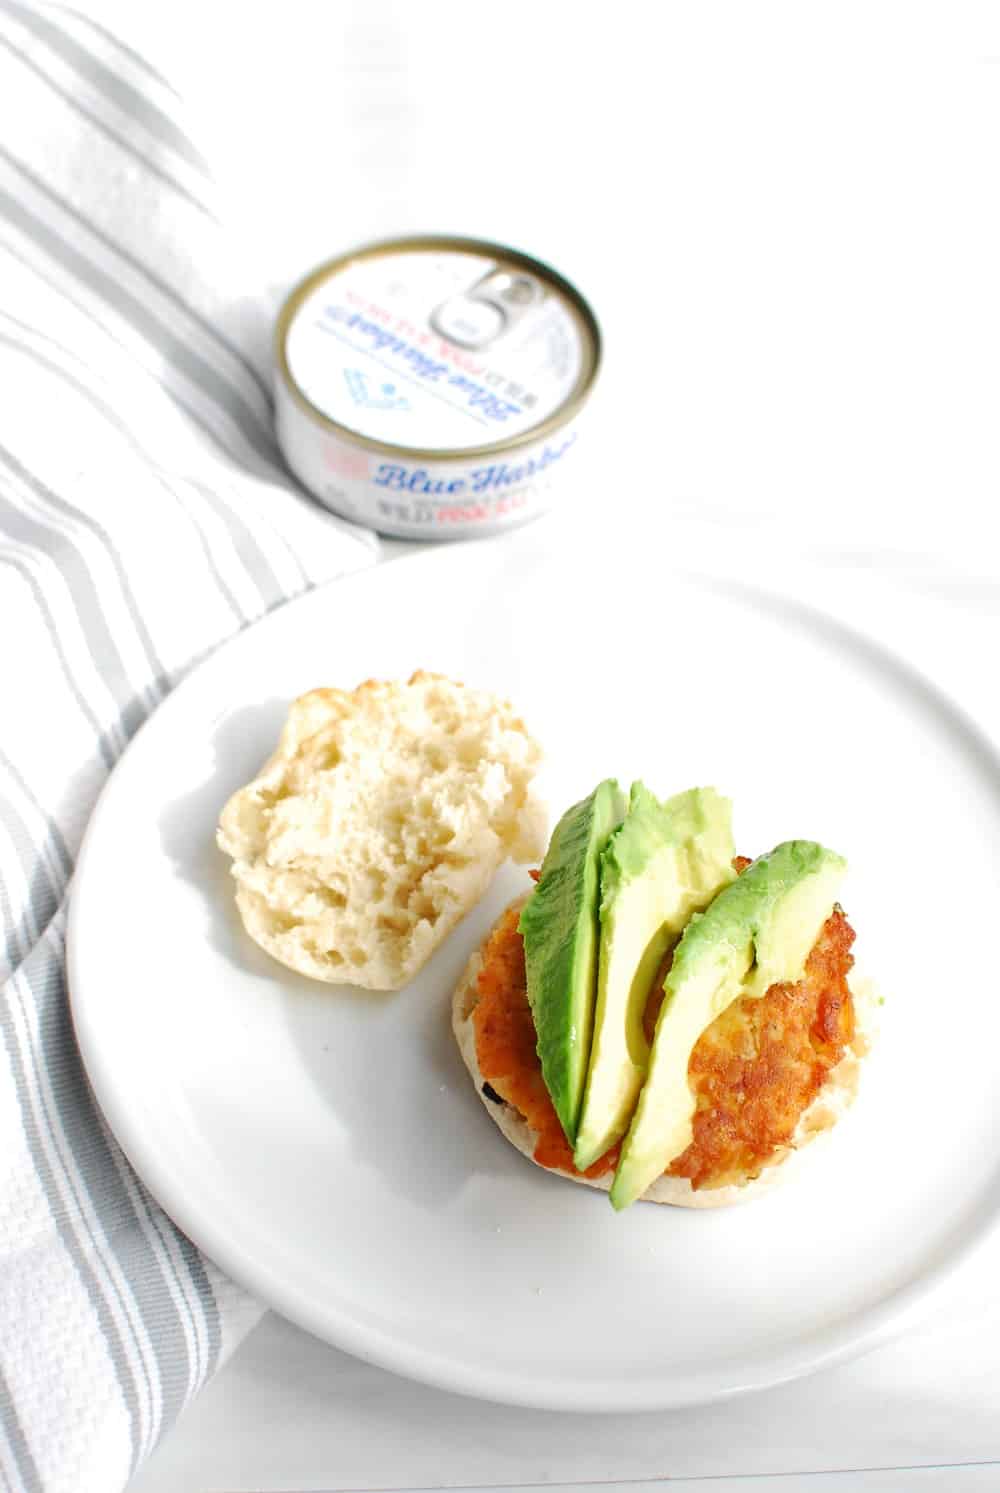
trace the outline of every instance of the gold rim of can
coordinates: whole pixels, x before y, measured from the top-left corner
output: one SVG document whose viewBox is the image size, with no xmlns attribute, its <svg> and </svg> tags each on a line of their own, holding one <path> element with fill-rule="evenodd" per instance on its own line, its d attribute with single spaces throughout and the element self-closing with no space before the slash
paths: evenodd
<svg viewBox="0 0 1000 1493">
<path fill-rule="evenodd" d="M 602 339 L 599 324 L 588 302 L 572 284 L 550 266 L 526 253 L 496 242 L 469 237 L 442 235 L 413 235 L 370 242 L 321 263 L 294 287 L 280 308 L 274 333 L 274 358 L 284 385 L 300 408 L 319 425 L 347 441 L 371 451 L 425 461 L 480 458 L 532 444 L 563 428 L 581 410 L 593 389 L 602 362 Z M 493 257 L 507 266 L 533 274 L 562 296 L 579 322 L 584 353 L 583 368 L 571 392 L 548 417 L 515 436 L 474 447 L 417 448 L 379 441 L 329 417 L 308 399 L 294 379 L 287 361 L 287 336 L 294 319 L 306 298 L 320 285 L 357 261 L 422 250 L 449 250 Z"/>
</svg>

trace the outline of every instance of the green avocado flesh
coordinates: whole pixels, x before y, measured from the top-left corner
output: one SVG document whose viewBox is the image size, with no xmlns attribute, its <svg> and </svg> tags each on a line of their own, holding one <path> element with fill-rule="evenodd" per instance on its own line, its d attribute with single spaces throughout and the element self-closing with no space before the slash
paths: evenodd
<svg viewBox="0 0 1000 1493">
<path fill-rule="evenodd" d="M 739 996 L 762 996 L 773 983 L 800 979 L 808 954 L 835 903 L 847 864 L 841 857 L 811 841 L 788 841 L 756 861 L 714 897 L 704 913 L 694 913 L 677 944 L 664 991 L 646 1078 L 625 1140 L 611 1190 L 611 1203 L 619 1211 L 635 1201 L 691 1142 L 694 1101 L 687 1079 L 689 1056 L 705 1028 Z"/>
<path fill-rule="evenodd" d="M 627 817 L 609 841 L 600 861 L 600 932 L 596 1010 L 585 1093 L 574 1152 L 574 1167 L 585 1171 L 625 1133 L 648 1068 L 649 1046 L 643 1029 L 646 1002 L 665 955 L 693 914 L 705 908 L 719 891 L 734 879 L 730 802 L 711 788 L 695 788 L 661 803 L 640 781 L 632 785 Z"/>
<path fill-rule="evenodd" d="M 522 910 L 518 926 L 524 943 L 528 998 L 534 1022 L 543 1078 L 570 1145 L 575 1140 L 591 1043 L 597 974 L 599 871 L 600 857 L 610 836 L 622 821 L 627 806 L 618 782 L 606 779 L 587 798 L 564 813 L 553 833 L 537 885 Z"/>
</svg>

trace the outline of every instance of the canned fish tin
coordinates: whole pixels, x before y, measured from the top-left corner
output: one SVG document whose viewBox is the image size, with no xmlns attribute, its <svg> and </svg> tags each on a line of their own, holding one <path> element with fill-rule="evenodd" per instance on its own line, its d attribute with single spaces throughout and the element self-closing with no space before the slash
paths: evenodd
<svg viewBox="0 0 1000 1493">
<path fill-rule="evenodd" d="M 596 319 L 582 296 L 560 275 L 527 255 L 492 243 L 449 237 L 412 237 L 367 246 L 320 266 L 292 292 L 279 314 L 276 332 L 276 411 L 278 439 L 293 473 L 333 512 L 389 535 L 407 538 L 446 539 L 490 534 L 532 519 L 549 507 L 577 441 L 579 419 L 597 376 L 602 348 Z"/>
</svg>

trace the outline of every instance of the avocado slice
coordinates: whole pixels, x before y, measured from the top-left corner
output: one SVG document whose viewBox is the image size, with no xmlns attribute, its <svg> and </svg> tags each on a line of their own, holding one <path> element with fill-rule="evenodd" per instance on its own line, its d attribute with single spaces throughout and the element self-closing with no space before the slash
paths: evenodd
<svg viewBox="0 0 1000 1493">
<path fill-rule="evenodd" d="M 694 915 L 679 941 L 664 986 L 665 997 L 657 1023 L 648 1073 L 624 1144 L 611 1190 L 611 1203 L 620 1211 L 639 1196 L 691 1142 L 694 1102 L 687 1079 L 689 1057 L 702 1032 L 732 1001 L 744 995 L 761 996 L 774 983 L 800 979 L 807 956 L 835 903 L 846 867 L 844 859 L 812 841 L 789 841 L 752 863 L 736 880 L 722 890 L 703 913 Z"/>
<path fill-rule="evenodd" d="M 628 814 L 601 856 L 600 936 L 596 1011 L 587 1080 L 574 1153 L 575 1168 L 585 1171 L 625 1133 L 648 1067 L 649 1051 L 643 1020 L 647 1000 L 663 958 L 694 912 L 702 910 L 734 876 L 730 802 L 711 788 L 694 788 L 662 803 L 639 781 L 632 785 Z"/>
<path fill-rule="evenodd" d="M 534 1021 L 543 1078 L 569 1143 L 574 1144 L 590 1049 L 596 987 L 598 939 L 599 860 L 611 833 L 621 824 L 627 804 L 616 780 L 601 782 L 590 796 L 569 809 L 556 825 L 541 870 L 539 882 L 520 913 L 519 928 L 524 944 L 528 997 Z"/>
</svg>

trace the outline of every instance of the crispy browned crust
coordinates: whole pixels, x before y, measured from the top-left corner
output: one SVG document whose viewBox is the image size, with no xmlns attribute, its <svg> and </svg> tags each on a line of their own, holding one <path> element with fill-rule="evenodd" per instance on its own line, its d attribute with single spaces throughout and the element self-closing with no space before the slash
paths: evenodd
<svg viewBox="0 0 1000 1493">
<path fill-rule="evenodd" d="M 662 1175 L 643 1194 L 643 1201 L 693 1208 L 723 1207 L 753 1200 L 793 1176 L 805 1157 L 805 1148 L 829 1132 L 851 1104 L 856 1094 L 862 1060 L 868 1049 L 871 1029 L 871 995 L 862 983 L 852 985 L 857 1022 L 854 1040 L 839 1063 L 830 1071 L 819 1093 L 801 1116 L 788 1149 L 764 1167 L 758 1176 L 741 1183 L 694 1189 L 687 1177 Z M 484 1092 L 484 1081 L 478 1062 L 473 1014 L 479 999 L 478 976 L 483 964 L 482 954 L 494 930 L 472 956 L 455 991 L 452 1004 L 452 1024 L 457 1044 L 487 1112 L 510 1143 L 533 1163 L 541 1166 L 534 1153 L 540 1135 L 510 1103 L 493 1101 Z M 611 1170 L 596 1178 L 542 1165 L 543 1169 L 567 1180 L 609 1192 L 613 1177 Z M 519 907 L 526 898 L 521 896 L 512 906 Z M 494 928 L 503 921 L 503 913 Z"/>
</svg>

